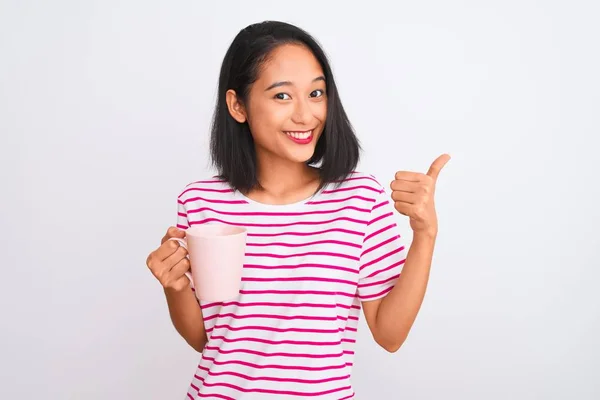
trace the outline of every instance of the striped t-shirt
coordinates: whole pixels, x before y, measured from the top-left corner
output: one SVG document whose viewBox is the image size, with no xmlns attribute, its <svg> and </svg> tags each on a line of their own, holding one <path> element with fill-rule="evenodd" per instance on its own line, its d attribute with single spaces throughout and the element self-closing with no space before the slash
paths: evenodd
<svg viewBox="0 0 600 400">
<path fill-rule="evenodd" d="M 237 299 L 223 303 L 200 303 L 208 339 L 187 394 L 187 399 L 214 399 L 273 400 L 310 398 L 317 400 L 354 398 L 351 375 L 361 302 L 379 299 L 392 289 L 398 278 L 407 253 L 398 231 L 393 203 L 380 184 L 370 175 L 355 172 L 338 186 L 329 185 L 308 200 L 288 205 L 269 205 L 258 203 L 231 189 L 228 184 L 215 178 L 189 184 L 178 198 L 178 227 L 184 229 L 197 224 L 227 224 L 245 226 L 248 231 L 246 252 L 240 294 Z"/>
</svg>

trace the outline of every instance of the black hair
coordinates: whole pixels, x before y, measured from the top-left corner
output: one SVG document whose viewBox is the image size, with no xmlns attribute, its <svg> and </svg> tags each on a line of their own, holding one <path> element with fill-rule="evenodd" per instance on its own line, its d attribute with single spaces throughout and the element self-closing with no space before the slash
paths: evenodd
<svg viewBox="0 0 600 400">
<path fill-rule="evenodd" d="M 316 40 L 304 30 L 288 23 L 276 21 L 265 21 L 247 26 L 237 34 L 226 53 L 221 68 L 218 87 L 217 101 L 211 127 L 211 152 L 212 164 L 217 168 L 220 178 L 228 182 L 233 189 L 244 192 L 260 187 L 257 175 L 255 145 L 247 122 L 239 123 L 230 115 L 226 102 L 226 92 L 231 89 L 235 91 L 243 105 L 247 100 L 251 85 L 256 81 L 262 65 L 276 48 L 285 44 L 297 44 L 305 46 L 312 52 L 323 70 L 326 82 L 327 102 L 327 115 L 323 131 L 316 146 L 314 154 L 306 163 L 310 165 L 318 164 L 321 182 L 320 188 L 329 183 L 341 181 L 354 171 L 359 161 L 360 153 L 360 145 L 341 102 L 329 62 L 326 55 Z"/>
</svg>

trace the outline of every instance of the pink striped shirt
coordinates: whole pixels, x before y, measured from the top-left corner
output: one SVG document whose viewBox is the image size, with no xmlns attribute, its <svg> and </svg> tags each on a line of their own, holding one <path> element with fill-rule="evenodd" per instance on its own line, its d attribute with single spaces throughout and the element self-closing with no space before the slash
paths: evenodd
<svg viewBox="0 0 600 400">
<path fill-rule="evenodd" d="M 258 203 L 233 190 L 225 183 L 214 178 L 189 184 L 178 198 L 178 227 L 185 229 L 194 224 L 222 223 L 243 226 L 249 229 L 240 296 L 234 301 L 219 303 L 200 303 L 208 339 L 187 394 L 187 399 L 238 399 L 251 400 L 312 398 L 316 400 L 335 399 L 354 399 L 351 376 L 361 301 L 380 299 L 392 289 L 398 278 L 407 253 L 396 226 L 393 204 L 381 185 L 370 175 L 354 172 L 341 186 L 329 185 L 310 199 L 291 205 L 267 205 Z"/>
</svg>

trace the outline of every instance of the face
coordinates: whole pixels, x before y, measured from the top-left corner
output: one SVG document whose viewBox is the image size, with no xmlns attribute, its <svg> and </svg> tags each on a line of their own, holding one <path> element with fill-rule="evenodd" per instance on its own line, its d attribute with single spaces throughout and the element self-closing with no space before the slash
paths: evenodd
<svg viewBox="0 0 600 400">
<path fill-rule="evenodd" d="M 275 157 L 299 163 L 308 161 L 312 157 L 317 142 L 322 133 L 326 119 L 327 109 L 326 84 L 322 68 L 310 50 L 303 46 L 290 44 L 281 46 L 274 50 L 261 69 L 257 80 L 251 87 L 246 104 L 242 105 L 237 100 L 234 93 L 228 92 L 228 104 L 233 117 L 240 122 L 248 122 L 256 147 L 258 157 Z"/>
</svg>

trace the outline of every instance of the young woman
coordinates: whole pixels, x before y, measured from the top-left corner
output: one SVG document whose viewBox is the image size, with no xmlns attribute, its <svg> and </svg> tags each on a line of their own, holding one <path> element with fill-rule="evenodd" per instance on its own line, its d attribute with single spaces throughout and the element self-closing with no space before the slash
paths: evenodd
<svg viewBox="0 0 600 400">
<path fill-rule="evenodd" d="M 147 265 L 164 288 L 172 323 L 188 344 L 203 354 L 187 394 L 188 399 L 210 398 L 229 399 L 354 399 L 351 377 L 358 321 L 361 308 L 375 341 L 388 352 L 395 352 L 406 339 L 424 297 L 438 228 L 433 197 L 437 176 L 450 157 L 444 154 L 436 160 L 427 173 L 397 172 L 391 186 L 391 200 L 375 177 L 354 171 L 359 159 L 359 145 L 340 100 L 332 71 L 324 52 L 310 35 L 295 26 L 279 22 L 265 22 L 245 27 L 234 40 L 224 58 L 220 74 L 217 103 L 212 128 L 211 155 L 219 176 L 189 184 L 178 197 L 178 225 L 169 229 L 160 247 L 148 256 Z M 183 237 L 188 226 L 209 223 L 242 225 L 249 230 L 240 298 L 226 303 L 198 304 L 185 272 L 190 268 L 185 249 L 168 238 Z M 409 251 L 399 234 L 394 209 L 409 217 L 414 237 Z"/>
</svg>

